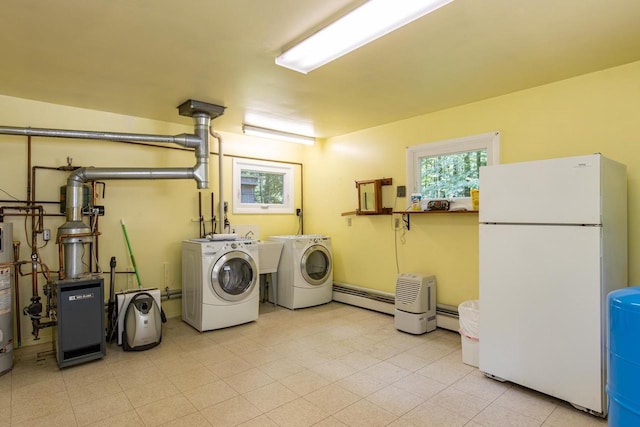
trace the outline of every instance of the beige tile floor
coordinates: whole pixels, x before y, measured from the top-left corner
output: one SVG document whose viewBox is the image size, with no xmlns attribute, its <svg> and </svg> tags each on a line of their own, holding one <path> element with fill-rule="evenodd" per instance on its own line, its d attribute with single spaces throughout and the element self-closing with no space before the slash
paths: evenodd
<svg viewBox="0 0 640 427">
<path fill-rule="evenodd" d="M 264 426 L 501 426 L 604 426 L 605 421 L 580 412 L 555 399 L 509 383 L 500 383 L 486 378 L 475 368 L 462 364 L 459 334 L 441 329 L 421 336 L 414 336 L 396 331 L 391 316 L 333 302 L 322 306 L 294 311 L 279 309 L 262 313 L 258 321 L 222 330 L 199 333 L 178 319 L 171 319 L 163 326 L 163 342 L 156 348 L 142 352 L 124 352 L 117 346 L 109 346 L 107 356 L 100 360 L 60 370 L 52 356 L 36 358 L 29 347 L 17 351 L 14 369 L 0 378 L 0 426 Z"/>
</svg>

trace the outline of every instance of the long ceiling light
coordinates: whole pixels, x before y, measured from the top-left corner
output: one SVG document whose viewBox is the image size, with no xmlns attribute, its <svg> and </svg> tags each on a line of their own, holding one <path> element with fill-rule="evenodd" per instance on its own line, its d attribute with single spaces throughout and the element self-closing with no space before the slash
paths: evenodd
<svg viewBox="0 0 640 427">
<path fill-rule="evenodd" d="M 281 131 L 244 124 L 242 128 L 244 134 L 285 141 L 308 145 L 315 145 L 315 138 L 308 136 L 295 134 Z"/>
<path fill-rule="evenodd" d="M 449 3 L 454 0 L 371 0 L 286 51 L 276 58 L 276 64 L 305 74 L 405 25 Z"/>
</svg>

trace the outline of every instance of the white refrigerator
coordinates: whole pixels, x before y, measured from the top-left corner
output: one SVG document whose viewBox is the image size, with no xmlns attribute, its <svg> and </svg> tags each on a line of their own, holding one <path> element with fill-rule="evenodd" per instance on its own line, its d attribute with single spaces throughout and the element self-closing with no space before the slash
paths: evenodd
<svg viewBox="0 0 640 427">
<path fill-rule="evenodd" d="M 599 154 L 584 156 L 489 166 L 480 169 L 479 283 L 480 304 L 479 368 L 485 374 L 525 386 L 566 401 L 579 408 L 601 416 L 607 415 L 606 379 L 607 336 L 606 296 L 610 291 L 627 286 L 627 190 L 626 167 Z"/>
</svg>

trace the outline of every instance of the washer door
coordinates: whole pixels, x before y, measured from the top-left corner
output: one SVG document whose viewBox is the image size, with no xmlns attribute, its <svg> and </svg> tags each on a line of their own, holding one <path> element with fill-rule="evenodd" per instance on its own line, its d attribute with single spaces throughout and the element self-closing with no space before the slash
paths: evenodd
<svg viewBox="0 0 640 427">
<path fill-rule="evenodd" d="M 231 251 L 219 258 L 212 269 L 211 276 L 211 285 L 215 293 L 221 298 L 227 301 L 238 301 L 244 299 L 255 288 L 257 280 L 257 267 L 253 258 L 246 253 L 239 251 Z"/>
<path fill-rule="evenodd" d="M 331 272 L 332 266 L 331 255 L 329 251 L 325 246 L 316 244 L 309 247 L 302 256 L 300 266 L 301 273 L 304 279 L 311 285 L 321 285 L 325 283 Z"/>
</svg>

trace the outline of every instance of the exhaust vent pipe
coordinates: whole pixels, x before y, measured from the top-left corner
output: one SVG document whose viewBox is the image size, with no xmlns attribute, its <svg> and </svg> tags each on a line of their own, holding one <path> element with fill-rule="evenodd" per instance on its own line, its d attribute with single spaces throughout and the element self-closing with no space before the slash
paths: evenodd
<svg viewBox="0 0 640 427">
<path fill-rule="evenodd" d="M 84 274 L 81 256 L 83 252 L 82 245 L 93 241 L 92 231 L 82 220 L 82 186 L 86 181 L 116 179 L 129 180 L 133 179 L 144 180 L 167 179 L 194 179 L 199 189 L 209 188 L 209 159 L 210 147 L 209 134 L 210 122 L 224 113 L 225 107 L 193 100 L 188 100 L 177 107 L 180 115 L 194 118 L 194 134 L 182 134 L 174 136 L 69 130 L 25 128 L 0 126 L 0 134 L 65 138 L 104 140 L 122 142 L 138 142 L 171 143 L 187 148 L 193 148 L 195 152 L 196 164 L 190 168 L 81 168 L 74 171 L 67 180 L 66 205 L 66 216 L 67 222 L 58 229 L 58 243 L 63 247 L 64 257 L 64 266 L 60 265 L 60 279 L 69 278 L 79 278 Z"/>
</svg>

